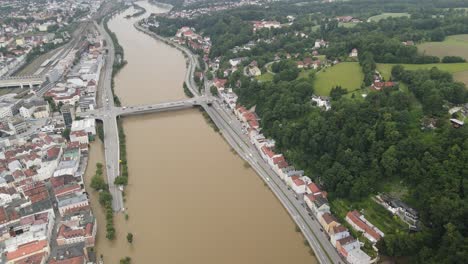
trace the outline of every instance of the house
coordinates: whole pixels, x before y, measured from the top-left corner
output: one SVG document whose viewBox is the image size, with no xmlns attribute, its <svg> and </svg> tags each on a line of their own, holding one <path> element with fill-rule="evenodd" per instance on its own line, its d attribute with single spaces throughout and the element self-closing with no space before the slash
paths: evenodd
<svg viewBox="0 0 468 264">
<path fill-rule="evenodd" d="M 96 135 L 96 123 L 95 119 L 83 119 L 81 120 L 74 120 L 71 126 L 71 131 L 77 131 L 84 130 L 88 135 L 92 136 Z"/>
<path fill-rule="evenodd" d="M 458 128 L 464 126 L 464 121 L 459 120 L 454 118 L 451 118 L 450 121 L 452 125 L 454 128 Z"/>
<path fill-rule="evenodd" d="M 375 80 L 371 86 L 372 89 L 379 91 L 386 88 L 390 88 L 396 86 L 397 84 L 396 82 L 392 82 L 390 81 L 384 82 L 379 80 Z"/>
<path fill-rule="evenodd" d="M 307 194 L 303 197 L 305 202 L 311 210 L 316 216 L 326 213 L 330 213 L 330 208 L 328 202 L 328 200 L 320 195 Z"/>
<path fill-rule="evenodd" d="M 351 264 L 370 264 L 371 262 L 371 257 L 366 254 L 365 252 L 360 249 L 355 249 L 348 252 L 348 257 L 347 255 L 346 260 Z"/>
<path fill-rule="evenodd" d="M 304 62 L 302 61 L 298 61 L 297 64 L 297 68 L 302 69 L 304 68 Z"/>
<path fill-rule="evenodd" d="M 26 261 L 29 257 L 39 261 L 34 263 L 45 263 L 46 260 L 50 251 L 50 248 L 47 240 L 41 240 L 39 241 L 34 241 L 18 246 L 17 250 L 10 251 L 5 253 L 6 260 L 6 264 L 21 263 L 21 261 Z M 23 263 L 28 263 L 27 261 Z"/>
<path fill-rule="evenodd" d="M 354 57 L 352 58 L 358 57 L 358 50 L 355 48 L 354 47 L 351 51 L 351 54 L 350 52 L 349 57 Z"/>
<path fill-rule="evenodd" d="M 81 144 L 89 144 L 89 140 L 88 133 L 87 134 L 85 130 L 80 130 L 76 131 L 72 131 L 70 134 L 70 142 L 78 142 Z"/>
<path fill-rule="evenodd" d="M 96 219 L 88 209 L 87 211 L 80 211 L 64 217 L 58 226 L 58 229 L 56 241 L 59 247 L 60 246 L 84 242 L 84 245 L 88 247 L 94 246 L 95 242 L 95 237 L 97 228 L 96 223 Z"/>
<path fill-rule="evenodd" d="M 80 192 L 82 190 L 80 184 L 78 183 L 73 175 L 63 175 L 56 177 L 52 177 L 50 180 L 55 197 L 58 197 L 68 195 L 74 193 Z"/>
<path fill-rule="evenodd" d="M 306 190 L 307 194 L 319 195 L 320 194 L 321 196 L 322 191 L 320 189 L 315 183 L 311 182 L 312 183 L 308 184 Z"/>
<path fill-rule="evenodd" d="M 330 241 L 332 245 L 336 248 L 337 245 L 336 244 L 337 241 L 350 236 L 349 230 L 344 226 L 343 225 L 339 225 L 334 227 L 333 227 L 330 232 Z"/>
<path fill-rule="evenodd" d="M 249 76 L 260 76 L 262 74 L 260 69 L 256 66 L 252 66 L 254 67 L 250 67 L 249 66 L 248 71 Z"/>
<path fill-rule="evenodd" d="M 383 206 L 394 215 L 396 215 L 402 220 L 409 225 L 410 229 L 417 231 L 418 229 L 418 213 L 417 211 L 398 199 L 392 197 L 386 194 L 381 194 L 376 196 L 377 202 Z"/>
<path fill-rule="evenodd" d="M 317 107 L 319 107 L 326 111 L 330 110 L 331 109 L 331 105 L 330 98 L 325 96 L 319 96 L 313 95 L 311 99 L 312 101 L 312 102 L 316 103 Z"/>
<path fill-rule="evenodd" d="M 89 206 L 89 202 L 87 198 L 86 194 L 74 193 L 68 195 L 57 197 L 57 202 L 58 200 L 57 206 L 59 210 L 59 212 L 62 217 L 66 214 L 70 212 L 72 212 L 76 210 L 81 210 L 82 208 L 86 208 Z"/>
<path fill-rule="evenodd" d="M 328 42 L 327 42 L 322 39 L 317 39 L 314 44 L 314 48 L 318 49 L 322 47 L 326 47 L 328 46 Z"/>
<path fill-rule="evenodd" d="M 353 19 L 353 17 L 351 16 L 340 16 L 335 18 L 340 22 L 344 23 L 348 23 L 352 21 Z"/>
<path fill-rule="evenodd" d="M 331 229 L 335 226 L 339 225 L 339 224 L 337 220 L 334 216 L 327 212 L 318 216 L 319 221 L 323 228 L 326 233 L 329 234 Z"/>
<path fill-rule="evenodd" d="M 276 28 L 280 28 L 281 26 L 281 24 L 279 22 L 275 21 L 253 21 L 253 30 L 254 32 L 260 29 L 267 28 L 267 29 Z"/>
<path fill-rule="evenodd" d="M 78 170 L 79 164 L 79 160 L 61 160 L 53 174 L 54 177 L 56 177 L 64 175 L 75 175 L 75 174 Z"/>
<path fill-rule="evenodd" d="M 213 84 L 218 90 L 219 92 L 224 91 L 226 83 L 227 83 L 227 79 L 214 78 L 213 83 Z"/>
<path fill-rule="evenodd" d="M 358 211 L 354 210 L 347 213 L 345 220 L 355 229 L 358 231 L 363 232 L 363 234 L 370 242 L 375 243 L 379 240 L 384 236 L 384 233 L 367 221 L 364 216 L 361 215 Z"/>
<path fill-rule="evenodd" d="M 302 179 L 298 178 L 294 180 L 293 179 L 292 190 L 297 194 L 304 194 L 305 192 L 305 183 Z"/>
<path fill-rule="evenodd" d="M 405 41 L 401 43 L 405 46 L 414 46 L 415 45 L 413 41 L 409 40 L 410 41 Z"/>
<path fill-rule="evenodd" d="M 247 58 L 241 57 L 239 58 L 234 58 L 229 60 L 230 65 L 233 67 L 237 67 L 242 61 L 246 59 Z"/>
</svg>

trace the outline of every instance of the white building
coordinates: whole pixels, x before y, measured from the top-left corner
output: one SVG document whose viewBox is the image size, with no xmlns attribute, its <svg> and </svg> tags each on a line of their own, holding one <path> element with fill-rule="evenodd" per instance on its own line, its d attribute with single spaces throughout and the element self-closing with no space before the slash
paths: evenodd
<svg viewBox="0 0 468 264">
<path fill-rule="evenodd" d="M 83 119 L 81 120 L 74 120 L 71 127 L 71 131 L 84 131 L 90 135 L 96 135 L 96 124 L 95 119 Z"/>
<path fill-rule="evenodd" d="M 70 142 L 78 142 L 81 144 L 89 144 L 89 140 L 88 133 L 87 133 L 83 130 L 79 130 L 77 131 L 72 131 L 70 134 Z"/>
</svg>

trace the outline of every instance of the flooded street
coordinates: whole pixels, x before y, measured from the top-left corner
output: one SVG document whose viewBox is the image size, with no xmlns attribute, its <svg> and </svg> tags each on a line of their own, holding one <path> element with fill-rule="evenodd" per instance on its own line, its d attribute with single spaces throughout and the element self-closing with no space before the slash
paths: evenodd
<svg viewBox="0 0 468 264">
<path fill-rule="evenodd" d="M 103 255 L 105 263 L 118 263 L 121 258 L 129 255 L 134 263 L 159 263 L 168 264 L 189 263 L 193 264 L 230 263 L 317 263 L 310 253 L 301 234 L 295 231 L 295 225 L 280 203 L 260 179 L 230 147 L 207 123 L 197 109 L 124 118 L 123 122 L 126 135 L 129 176 L 129 184 L 126 190 L 125 204 L 128 209 L 128 221 L 122 213 L 115 216 L 116 241 L 108 241 L 105 237 L 105 217 L 98 203 L 97 194 L 90 189 L 93 209 L 99 224 L 96 248 L 98 256 Z M 135 12 L 131 9 L 114 17 L 109 24 L 110 29 L 115 32 L 124 50 L 128 63 L 115 78 L 115 89 L 124 105 L 153 103 L 184 98 L 182 86 L 185 72 L 185 60 L 180 52 L 137 31 L 133 26 L 134 21 L 142 17 L 125 20 L 124 16 Z M 102 144 L 98 141 L 92 144 L 88 169 L 86 173 L 87 185 L 95 171 L 95 163 L 103 160 Z M 162 12 L 162 9 L 144 2 L 140 4 L 150 12 Z M 134 234 L 133 244 L 129 244 L 126 239 L 128 231 Z"/>
</svg>

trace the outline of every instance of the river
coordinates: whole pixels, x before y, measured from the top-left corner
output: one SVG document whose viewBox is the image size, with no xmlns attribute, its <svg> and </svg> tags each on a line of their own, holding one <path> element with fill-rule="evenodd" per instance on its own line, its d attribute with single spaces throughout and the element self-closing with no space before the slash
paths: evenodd
<svg viewBox="0 0 468 264">
<path fill-rule="evenodd" d="M 295 231 L 295 224 L 276 198 L 254 172 L 231 149 L 224 139 L 209 126 L 197 109 L 125 118 L 123 122 L 126 135 L 129 170 L 129 184 L 126 190 L 125 203 L 129 219 L 125 219 L 123 213 L 115 216 L 117 239 L 109 242 L 105 237 L 105 217 L 97 201 L 97 193 L 90 191 L 92 203 L 98 222 L 97 248 L 98 256 L 103 255 L 105 263 L 117 263 L 121 257 L 130 256 L 134 263 L 204 263 L 316 263 L 301 234 Z M 184 98 L 182 86 L 185 72 L 185 63 L 183 55 L 175 49 L 156 41 L 134 29 L 133 22 L 141 18 L 125 19 L 126 15 L 135 12 L 130 9 L 112 18 L 108 26 L 116 34 L 125 52 L 125 59 L 129 62 L 116 77 L 116 91 L 124 105 L 151 103 Z M 86 174 L 87 184 L 94 173 L 96 162 L 103 162 L 102 143 L 94 142 L 91 147 L 89 164 Z M 162 8 L 144 2 L 140 4 L 150 12 L 164 12 Z M 135 234 L 132 245 L 125 240 L 128 232 Z"/>
</svg>

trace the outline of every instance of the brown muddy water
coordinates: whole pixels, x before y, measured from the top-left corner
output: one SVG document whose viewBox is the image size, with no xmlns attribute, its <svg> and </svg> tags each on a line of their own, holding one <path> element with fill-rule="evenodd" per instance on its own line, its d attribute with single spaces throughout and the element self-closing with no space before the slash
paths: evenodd
<svg viewBox="0 0 468 264">
<path fill-rule="evenodd" d="M 126 189 L 125 202 L 129 217 L 126 221 L 122 213 L 116 214 L 115 223 L 117 233 L 115 242 L 105 239 L 105 217 L 98 203 L 97 193 L 91 191 L 91 202 L 98 221 L 97 253 L 104 256 L 104 263 L 118 263 L 121 258 L 128 256 L 132 258 L 132 263 L 193 264 L 228 263 L 317 263 L 307 247 L 301 234 L 295 231 L 295 224 L 276 198 L 253 171 L 244 165 L 244 161 L 235 154 L 221 136 L 210 127 L 197 109 L 125 118 L 123 122 L 126 135 L 129 170 L 129 184 Z M 181 87 L 185 71 L 184 57 L 176 50 L 152 39 L 132 27 L 134 20 L 122 18 L 133 11 L 128 10 L 110 20 L 110 28 L 115 31 L 124 49 L 128 64 L 116 77 L 116 91 L 124 104 L 141 104 L 185 98 Z M 86 174 L 87 184 L 95 171 L 95 163 L 103 161 L 102 143 L 96 142 L 91 145 L 89 164 Z M 164 10 L 144 2 L 143 6 L 152 12 Z M 134 241 L 130 245 L 126 239 L 127 232 L 134 233 Z"/>
</svg>

